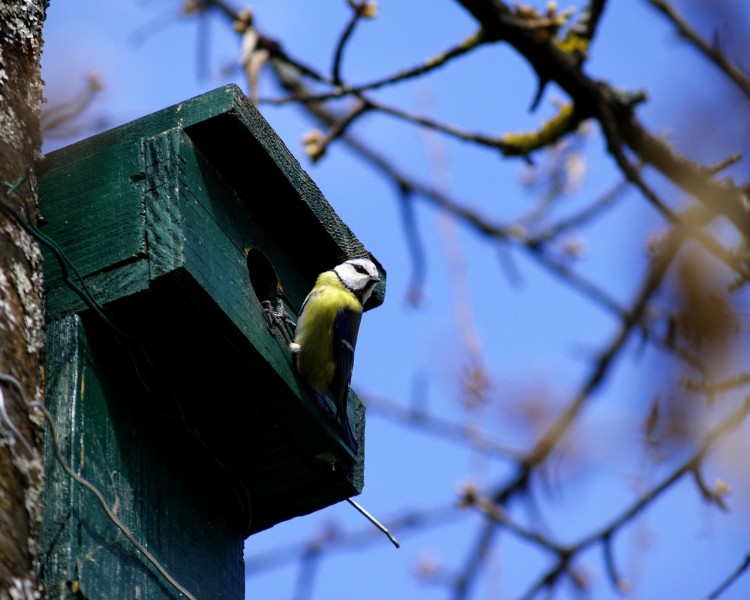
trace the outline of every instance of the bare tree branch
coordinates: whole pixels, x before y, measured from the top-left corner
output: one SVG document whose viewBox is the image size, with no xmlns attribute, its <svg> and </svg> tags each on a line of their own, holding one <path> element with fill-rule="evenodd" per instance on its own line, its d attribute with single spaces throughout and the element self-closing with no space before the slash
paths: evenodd
<svg viewBox="0 0 750 600">
<path fill-rule="evenodd" d="M 651 5 L 667 17 L 677 29 L 680 35 L 687 40 L 721 70 L 726 74 L 731 81 L 735 83 L 745 96 L 750 100 L 750 78 L 739 70 L 726 56 L 720 49 L 707 43 L 690 25 L 672 4 L 666 0 L 649 0 Z"/>
</svg>

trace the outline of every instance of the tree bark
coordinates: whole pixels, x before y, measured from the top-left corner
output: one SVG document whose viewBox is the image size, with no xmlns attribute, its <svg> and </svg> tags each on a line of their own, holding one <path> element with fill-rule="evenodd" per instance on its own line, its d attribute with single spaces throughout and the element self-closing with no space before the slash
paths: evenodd
<svg viewBox="0 0 750 600">
<path fill-rule="evenodd" d="M 39 598 L 39 533 L 41 488 L 43 483 L 40 430 L 31 421 L 26 402 L 43 399 L 44 314 L 41 253 L 38 243 L 24 228 L 19 220 L 33 226 L 37 224 L 35 163 L 41 152 L 40 112 L 42 99 L 42 82 L 40 74 L 42 30 L 47 4 L 46 0 L 5 0 L 0 3 L 0 202 L 0 371 L 0 393 L 2 422 L 0 426 L 0 599 Z"/>
</svg>

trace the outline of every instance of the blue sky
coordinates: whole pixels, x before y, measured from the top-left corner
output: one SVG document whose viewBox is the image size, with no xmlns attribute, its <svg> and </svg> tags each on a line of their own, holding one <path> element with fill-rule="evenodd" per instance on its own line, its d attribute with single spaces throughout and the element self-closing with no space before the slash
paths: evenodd
<svg viewBox="0 0 750 600">
<path fill-rule="evenodd" d="M 394 191 L 377 173 L 335 145 L 321 162 L 313 166 L 303 152 L 300 138 L 313 127 L 298 110 L 260 106 L 262 112 L 335 209 L 389 272 L 386 304 L 364 316 L 353 383 L 357 391 L 407 404 L 418 394 L 442 417 L 482 426 L 501 442 L 526 448 L 513 424 L 499 420 L 508 413 L 496 407 L 540 395 L 564 405 L 590 369 L 590 359 L 615 333 L 617 325 L 608 313 L 559 282 L 521 252 L 510 253 L 523 282 L 512 283 L 503 269 L 500 249 L 426 204 L 416 210 L 427 259 L 423 304 L 416 309 L 406 301 L 411 268 Z M 89 72 L 99 75 L 105 89 L 87 115 L 115 126 L 233 81 L 247 88 L 236 66 L 240 42 L 223 20 L 180 17 L 177 2 L 52 0 L 45 29 L 44 75 L 52 101 L 74 96 Z M 551 496 L 536 492 L 551 528 L 562 541 L 571 542 L 608 520 L 668 470 L 669 465 L 647 465 L 636 433 L 664 362 L 652 351 L 639 356 L 633 343 L 625 358 L 589 406 L 571 448 L 574 458 L 554 464 Z M 643 1 L 610 0 L 587 71 L 627 90 L 648 89 L 651 98 L 638 112 L 648 126 L 667 136 L 686 154 L 712 163 L 747 130 L 727 125 L 720 111 L 707 112 L 701 144 L 682 134 L 684 101 L 716 109 L 713 97 L 723 84 Z M 630 580 L 633 598 L 702 598 L 730 573 L 748 550 L 748 479 L 736 478 L 728 516 L 703 503 L 690 479 L 681 482 L 615 538 L 615 549 L 621 571 Z M 385 522 L 415 508 L 439 508 L 454 505 L 460 484 L 471 479 L 481 487 L 496 485 L 509 465 L 478 455 L 458 445 L 369 414 L 365 490 L 358 500 Z M 401 85 L 378 96 L 411 112 L 427 112 L 470 131 L 506 132 L 530 129 L 552 114 L 559 92 L 551 86 L 536 113 L 528 113 L 536 82 L 528 67 L 506 47 L 494 46 L 457 62 L 425 81 Z M 379 116 L 368 116 L 356 133 L 385 151 L 395 163 L 503 223 L 531 209 L 534 197 L 521 187 L 524 164 Z M 310 599 L 448 598 L 445 589 L 417 581 L 413 572 L 421 560 L 436 560 L 451 572 L 461 568 L 477 533 L 478 516 L 458 513 L 441 526 L 399 535 L 403 547 L 396 551 L 382 535 L 360 549 L 333 552 L 322 559 Z M 406 3 L 381 0 L 378 20 L 359 25 L 343 74 L 364 82 L 423 61 L 475 32 L 474 22 L 455 3 L 414 0 Z M 580 232 L 589 252 L 577 267 L 625 305 L 631 300 L 645 265 L 646 241 L 664 226 L 632 190 L 593 227 Z M 344 0 L 321 3 L 264 0 L 252 3 L 259 29 L 284 41 L 287 51 L 324 70 L 331 64 L 332 44 L 349 14 Z M 505 534 L 474 598 L 492 599 L 517 598 L 544 568 L 545 554 Z M 368 524 L 345 503 L 280 525 L 247 540 L 247 561 L 273 549 L 307 542 L 333 523 L 347 531 L 368 530 Z M 468 414 L 459 406 L 457 377 L 467 357 L 464 315 L 469 314 L 490 377 L 493 402 L 477 414 Z M 611 188 L 619 180 L 594 129 L 583 151 L 588 174 L 578 194 L 561 210 L 572 211 Z M 300 563 L 291 560 L 286 566 L 251 575 L 246 582 L 246 598 L 292 599 Z M 593 577 L 593 598 L 620 598 L 605 579 L 600 549 L 595 547 L 583 558 Z M 711 477 L 738 475 L 729 450 L 710 462 Z M 750 574 L 723 596 L 723 600 L 749 597 Z M 276 95 L 268 78 L 262 77 L 261 96 Z M 517 519 L 532 524 L 532 516 L 519 509 Z M 748 168 L 740 166 L 730 173 L 741 178 Z M 575 597 L 564 585 L 562 598 Z M 62 142 L 49 140 L 48 151 Z M 701 21 L 705 34 L 713 24 Z"/>
</svg>

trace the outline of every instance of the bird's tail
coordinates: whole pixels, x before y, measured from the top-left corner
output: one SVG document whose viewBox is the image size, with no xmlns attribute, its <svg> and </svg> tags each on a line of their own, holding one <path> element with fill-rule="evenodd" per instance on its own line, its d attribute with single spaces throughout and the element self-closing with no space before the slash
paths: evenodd
<svg viewBox="0 0 750 600">
<path fill-rule="evenodd" d="M 336 419 L 341 429 L 342 434 L 345 441 L 355 455 L 358 453 L 358 444 L 354 436 L 346 408 L 346 402 L 341 406 L 336 408 Z M 329 418 L 333 418 L 333 412 L 330 408 L 325 396 L 320 392 L 308 385 L 309 392 L 315 399 L 321 409 Z"/>
</svg>

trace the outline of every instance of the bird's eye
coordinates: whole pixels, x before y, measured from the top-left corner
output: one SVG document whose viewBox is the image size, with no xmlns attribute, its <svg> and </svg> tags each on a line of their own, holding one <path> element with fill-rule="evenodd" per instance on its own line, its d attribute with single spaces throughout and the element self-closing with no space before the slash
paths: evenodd
<svg viewBox="0 0 750 600">
<path fill-rule="evenodd" d="M 366 269 L 363 266 L 356 264 L 355 263 L 354 267 L 357 272 L 361 274 L 367 274 L 367 273 Z"/>
</svg>

